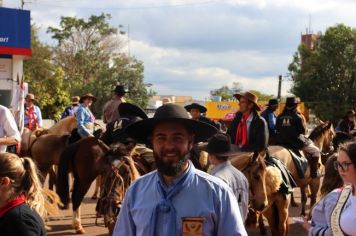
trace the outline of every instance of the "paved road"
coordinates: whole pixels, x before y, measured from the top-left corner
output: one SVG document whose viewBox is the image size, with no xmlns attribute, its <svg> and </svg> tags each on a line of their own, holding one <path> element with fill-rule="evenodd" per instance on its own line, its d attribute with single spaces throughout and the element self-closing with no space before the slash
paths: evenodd
<svg viewBox="0 0 356 236">
<path fill-rule="evenodd" d="M 95 224 L 96 217 L 95 216 L 95 209 L 96 201 L 89 198 L 94 191 L 94 185 L 93 183 L 90 189 L 84 200 L 84 204 L 82 206 L 82 224 L 86 231 L 85 235 L 90 236 L 99 236 L 108 235 L 108 231 L 104 226 L 102 218 L 98 219 L 98 225 Z M 56 236 L 63 235 L 74 235 L 74 231 L 71 226 L 71 220 L 72 214 L 70 210 L 61 211 L 62 215 L 61 217 L 55 219 L 51 219 L 48 225 L 52 226 L 52 230 L 48 232 L 48 235 Z M 293 223 L 291 217 L 298 216 L 299 208 L 290 208 L 290 218 L 289 220 L 290 224 L 289 235 L 294 236 L 300 236 L 307 235 L 305 231 L 302 229 L 301 225 Z M 252 236 L 260 235 L 258 229 L 252 229 L 248 229 L 248 234 Z M 296 188 L 295 193 L 297 202 L 300 202 L 299 192 Z M 270 236 L 270 233 L 266 234 Z"/>
</svg>

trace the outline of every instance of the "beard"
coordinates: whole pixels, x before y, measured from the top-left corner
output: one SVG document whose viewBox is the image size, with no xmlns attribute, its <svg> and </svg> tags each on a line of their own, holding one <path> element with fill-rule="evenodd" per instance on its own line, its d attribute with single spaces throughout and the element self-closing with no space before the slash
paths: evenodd
<svg viewBox="0 0 356 236">
<path fill-rule="evenodd" d="M 164 175 L 169 176 L 175 176 L 181 172 L 184 168 L 189 158 L 189 152 L 183 153 L 179 153 L 179 151 L 175 151 L 178 157 L 178 161 L 163 161 L 161 157 L 165 155 L 165 152 L 160 153 L 153 152 L 156 165 L 158 172 Z"/>
</svg>

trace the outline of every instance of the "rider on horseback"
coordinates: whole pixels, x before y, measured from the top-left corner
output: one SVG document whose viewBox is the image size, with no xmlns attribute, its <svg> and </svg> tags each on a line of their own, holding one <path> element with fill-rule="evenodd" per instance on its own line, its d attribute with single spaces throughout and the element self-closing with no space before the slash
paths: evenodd
<svg viewBox="0 0 356 236">
<path fill-rule="evenodd" d="M 220 129 L 220 125 L 212 120 L 202 115 L 202 113 L 206 113 L 207 112 L 207 108 L 197 103 L 192 103 L 192 104 L 185 106 L 185 108 L 190 114 L 192 118 L 192 119 L 201 121 L 209 124 L 217 128 L 218 129 Z"/>
<path fill-rule="evenodd" d="M 315 178 L 318 177 L 318 165 L 320 156 L 320 152 L 319 148 L 315 146 L 311 140 L 305 136 L 307 131 L 306 122 L 304 117 L 297 109 L 300 102 L 298 98 L 294 97 L 288 97 L 286 100 L 286 104 L 285 108 L 282 113 L 278 115 L 276 124 L 277 136 L 277 143 L 283 146 L 286 146 L 293 149 L 301 149 L 311 157 L 309 161 L 311 178 Z"/>
<path fill-rule="evenodd" d="M 86 94 L 80 98 L 80 103 L 81 103 L 77 111 L 77 118 L 78 134 L 79 134 L 81 138 L 92 136 L 93 136 L 94 130 L 95 118 L 89 108 L 96 100 L 96 98 L 90 93 Z"/>
<path fill-rule="evenodd" d="M 231 138 L 231 143 L 238 145 L 242 151 L 253 152 L 257 153 L 262 151 L 267 148 L 268 138 L 268 131 L 266 121 L 256 112 L 261 110 L 260 109 L 257 103 L 258 97 L 252 93 L 249 92 L 245 92 L 241 94 L 234 94 L 234 97 L 239 100 L 239 112 L 237 112 L 235 117 L 232 123 L 227 132 Z"/>
</svg>

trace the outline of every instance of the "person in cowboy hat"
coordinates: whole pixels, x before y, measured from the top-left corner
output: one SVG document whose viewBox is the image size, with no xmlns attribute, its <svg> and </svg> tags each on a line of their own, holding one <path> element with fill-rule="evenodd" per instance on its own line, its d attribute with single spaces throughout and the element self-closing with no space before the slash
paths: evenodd
<svg viewBox="0 0 356 236">
<path fill-rule="evenodd" d="M 73 96 L 71 99 L 71 105 L 65 108 L 65 109 L 61 115 L 61 119 L 63 119 L 69 116 L 74 116 L 76 113 L 79 107 L 79 105 L 80 97 L 78 96 Z"/>
<path fill-rule="evenodd" d="M 103 110 L 103 122 L 107 124 L 117 120 L 120 118 L 118 111 L 118 107 L 121 103 L 126 102 L 124 98 L 125 94 L 129 92 L 123 87 L 125 86 L 121 85 L 118 83 L 115 88 L 113 92 L 114 93 L 112 99 L 105 104 Z"/>
<path fill-rule="evenodd" d="M 352 133 L 356 131 L 354 131 L 355 127 L 355 111 L 353 110 L 349 110 L 346 114 L 338 123 L 335 129 L 338 132 L 342 132 L 352 137 Z"/>
<path fill-rule="evenodd" d="M 121 103 L 118 107 L 118 112 L 121 117 L 117 120 L 108 124 L 107 125 L 106 130 L 102 138 L 103 142 L 108 145 L 119 142 L 125 144 L 133 143 L 135 144 L 136 142 L 126 134 L 125 129 L 127 126 L 135 122 L 148 118 L 148 117 L 144 110 L 138 106 L 130 103 Z"/>
<path fill-rule="evenodd" d="M 29 130 L 34 130 L 43 126 L 42 116 L 40 108 L 38 106 L 34 105 L 35 101 L 35 97 L 34 94 L 30 93 L 28 93 L 25 98 L 25 106 L 24 121 L 24 125 L 25 127 L 31 129 Z"/>
<path fill-rule="evenodd" d="M 234 94 L 234 97 L 239 100 L 239 109 L 227 132 L 231 138 L 231 143 L 238 145 L 241 151 L 253 152 L 257 153 L 262 151 L 266 149 L 268 141 L 268 130 L 266 122 L 257 112 L 261 110 L 257 103 L 258 98 L 255 94 L 248 92 L 244 92 L 242 93 Z"/>
<path fill-rule="evenodd" d="M 220 128 L 219 124 L 218 124 L 206 117 L 201 114 L 207 112 L 207 108 L 197 103 L 192 103 L 192 104 L 185 106 L 185 108 L 190 114 L 192 118 L 192 119 L 201 121 L 209 124 L 214 126 L 215 127 L 220 130 Z"/>
<path fill-rule="evenodd" d="M 80 137 L 83 138 L 91 136 L 93 136 L 94 130 L 95 118 L 91 111 L 90 111 L 89 107 L 97 100 L 93 94 L 89 93 L 87 93 L 81 97 L 79 102 L 80 104 L 78 109 L 76 113 L 77 121 L 77 131 Z"/>
<path fill-rule="evenodd" d="M 219 178 L 223 180 L 232 189 L 235 196 L 237 200 L 242 218 L 244 220 L 246 219 L 248 211 L 248 207 L 249 187 L 248 181 L 244 174 L 234 167 L 228 159 L 233 156 L 239 153 L 239 148 L 235 145 L 230 143 L 230 137 L 226 134 L 218 133 L 211 137 L 208 143 L 204 148 L 205 151 L 209 153 L 209 162 L 215 166 L 210 170 L 210 174 Z"/>
<path fill-rule="evenodd" d="M 261 113 L 261 115 L 266 121 L 268 126 L 269 134 L 269 143 L 270 145 L 275 144 L 276 128 L 275 129 L 276 123 L 276 117 L 275 112 L 278 108 L 279 104 L 279 100 L 274 98 L 269 100 L 268 104 L 266 104 L 267 108 Z"/>
<path fill-rule="evenodd" d="M 312 178 L 316 178 L 318 175 L 318 166 L 320 155 L 320 151 L 308 137 L 306 137 L 307 130 L 306 121 L 303 115 L 298 110 L 298 105 L 300 102 L 299 98 L 292 96 L 294 97 L 287 97 L 285 107 L 282 113 L 277 116 L 276 125 L 276 132 L 277 130 L 276 140 L 277 144 L 296 150 L 302 150 L 311 156 L 310 163 L 309 161 L 310 169 L 310 174 Z"/>
<path fill-rule="evenodd" d="M 247 235 L 243 223 L 236 200 L 228 186 L 221 180 L 196 169 L 189 159 L 189 153 L 194 143 L 212 136 L 217 132 L 216 128 L 206 123 L 190 119 L 185 109 L 177 104 L 165 104 L 157 109 L 153 118 L 142 120 L 130 125 L 126 129 L 128 135 L 142 143 L 151 141 L 157 169 L 141 177 L 130 186 L 127 192 L 115 226 L 113 235 L 132 235 L 143 236 L 166 235 L 191 235 L 194 231 L 196 235 Z"/>
</svg>

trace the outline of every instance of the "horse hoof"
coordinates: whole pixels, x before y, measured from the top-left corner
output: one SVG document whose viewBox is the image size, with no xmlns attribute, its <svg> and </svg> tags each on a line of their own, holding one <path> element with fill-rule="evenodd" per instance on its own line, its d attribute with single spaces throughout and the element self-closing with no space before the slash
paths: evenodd
<svg viewBox="0 0 356 236">
<path fill-rule="evenodd" d="M 76 234 L 85 234 L 85 231 L 83 227 L 81 226 L 77 227 L 75 230 Z"/>
</svg>

